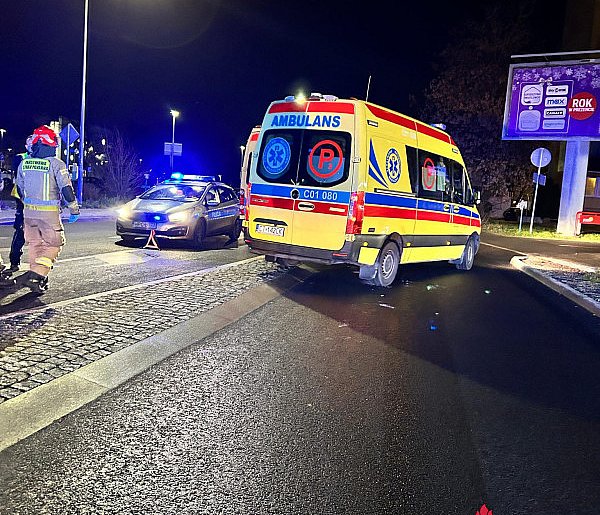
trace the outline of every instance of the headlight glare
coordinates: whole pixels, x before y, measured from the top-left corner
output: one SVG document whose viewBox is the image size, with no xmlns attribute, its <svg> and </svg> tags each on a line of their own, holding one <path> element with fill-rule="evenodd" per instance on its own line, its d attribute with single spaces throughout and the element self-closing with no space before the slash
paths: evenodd
<svg viewBox="0 0 600 515">
<path fill-rule="evenodd" d="M 180 211 L 178 212 L 172 213 L 168 215 L 169 221 L 172 222 L 183 222 L 187 221 L 189 215 L 189 211 Z"/>
</svg>

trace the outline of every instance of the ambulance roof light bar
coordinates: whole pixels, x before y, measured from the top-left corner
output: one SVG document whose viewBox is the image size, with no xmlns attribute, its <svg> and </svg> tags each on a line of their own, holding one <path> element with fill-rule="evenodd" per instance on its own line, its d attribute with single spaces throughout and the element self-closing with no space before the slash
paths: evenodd
<svg viewBox="0 0 600 515">
<path fill-rule="evenodd" d="M 331 102 L 336 101 L 340 98 L 334 95 L 323 94 L 316 92 L 311 92 L 310 96 L 307 98 L 302 94 L 296 95 L 298 96 L 290 95 L 286 96 L 284 99 L 285 102 L 292 102 L 296 101 L 301 103 L 307 101 L 329 101 Z"/>
<path fill-rule="evenodd" d="M 432 125 L 430 126 L 443 130 L 441 131 L 446 131 L 446 125 L 442 123 L 434 123 L 429 125 Z"/>
</svg>

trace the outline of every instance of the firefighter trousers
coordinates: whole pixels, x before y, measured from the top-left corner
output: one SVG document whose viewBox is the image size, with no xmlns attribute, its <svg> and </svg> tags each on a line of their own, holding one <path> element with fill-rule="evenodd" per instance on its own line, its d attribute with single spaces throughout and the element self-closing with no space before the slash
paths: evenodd
<svg viewBox="0 0 600 515">
<path fill-rule="evenodd" d="M 24 224 L 25 239 L 27 243 L 28 247 L 30 270 L 46 277 L 52 268 L 65 242 L 64 229 L 57 211 L 56 216 L 46 217 L 43 219 L 25 217 Z"/>
</svg>

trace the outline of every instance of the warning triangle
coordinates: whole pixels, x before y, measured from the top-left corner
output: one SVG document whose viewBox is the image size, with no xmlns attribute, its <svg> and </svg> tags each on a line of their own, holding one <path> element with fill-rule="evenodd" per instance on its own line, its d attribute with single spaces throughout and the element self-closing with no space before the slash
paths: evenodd
<svg viewBox="0 0 600 515">
<path fill-rule="evenodd" d="M 155 237 L 155 230 L 151 230 L 147 241 L 143 249 L 151 249 L 160 250 Z"/>
</svg>

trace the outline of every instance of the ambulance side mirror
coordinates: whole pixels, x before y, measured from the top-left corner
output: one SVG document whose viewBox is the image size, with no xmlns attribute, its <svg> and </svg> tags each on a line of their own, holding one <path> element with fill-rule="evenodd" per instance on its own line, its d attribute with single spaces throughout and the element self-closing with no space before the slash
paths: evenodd
<svg viewBox="0 0 600 515">
<path fill-rule="evenodd" d="M 481 191 L 477 189 L 475 189 L 473 193 L 474 201 L 476 205 L 479 205 L 481 202 Z"/>
</svg>

